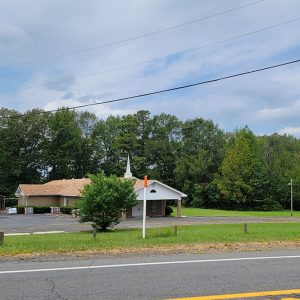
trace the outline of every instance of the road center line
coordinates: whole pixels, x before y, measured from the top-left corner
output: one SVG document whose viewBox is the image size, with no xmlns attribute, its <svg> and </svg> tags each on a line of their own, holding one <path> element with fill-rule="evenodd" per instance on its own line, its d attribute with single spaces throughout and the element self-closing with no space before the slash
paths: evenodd
<svg viewBox="0 0 300 300">
<path fill-rule="evenodd" d="M 258 297 L 270 296 L 287 295 L 299 294 L 300 293 L 300 289 L 297 289 L 293 290 L 286 290 L 268 291 L 254 292 L 246 293 L 230 294 L 218 295 L 204 296 L 181 298 L 167 299 L 170 300 L 214 300 L 235 299 L 240 299 Z M 281 300 L 295 300 L 300 298 L 281 298 Z"/>
<path fill-rule="evenodd" d="M 28 273 L 39 272 L 67 271 L 72 270 L 99 269 L 114 268 L 132 267 L 149 266 L 163 265 L 186 264 L 204 263 L 223 262 L 246 261 L 264 260 L 287 259 L 296 259 L 300 258 L 300 255 L 295 255 L 293 256 L 278 256 L 254 257 L 232 258 L 209 259 L 199 260 L 175 261 L 154 262 L 138 263 L 117 264 L 111 265 L 101 265 L 91 266 L 69 267 L 54 268 L 36 269 L 14 270 L 4 271 L 0 271 L 0 275 L 3 274 Z"/>
</svg>

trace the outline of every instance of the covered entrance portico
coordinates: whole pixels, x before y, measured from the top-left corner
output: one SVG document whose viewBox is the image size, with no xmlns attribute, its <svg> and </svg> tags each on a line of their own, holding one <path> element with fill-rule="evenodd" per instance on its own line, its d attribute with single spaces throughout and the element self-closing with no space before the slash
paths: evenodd
<svg viewBox="0 0 300 300">
<path fill-rule="evenodd" d="M 181 216 L 181 198 L 186 196 L 186 195 L 158 181 L 154 180 L 149 180 L 148 183 L 146 196 L 147 202 L 146 215 L 150 217 L 160 217 L 165 216 L 166 201 L 171 200 L 176 202 L 177 206 L 177 217 L 180 218 Z M 127 211 L 126 216 L 129 217 L 143 217 L 143 208 L 144 186 L 136 188 L 138 204 Z"/>
<path fill-rule="evenodd" d="M 152 201 L 147 201 L 146 215 L 150 217 L 160 217 L 165 216 L 165 214 L 166 200 L 150 200 Z M 139 201 L 139 203 L 135 206 L 132 209 L 132 217 L 142 217 L 143 215 L 143 201 Z"/>
</svg>

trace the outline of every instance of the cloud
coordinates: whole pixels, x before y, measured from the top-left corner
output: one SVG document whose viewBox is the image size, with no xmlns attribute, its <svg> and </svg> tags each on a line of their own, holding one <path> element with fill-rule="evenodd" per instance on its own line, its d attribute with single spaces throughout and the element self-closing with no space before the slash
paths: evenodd
<svg viewBox="0 0 300 300">
<path fill-rule="evenodd" d="M 286 127 L 281 129 L 277 132 L 281 135 L 287 134 L 288 135 L 292 135 L 298 138 L 300 138 L 300 127 Z"/>
<path fill-rule="evenodd" d="M 21 44 L 19 43 L 25 40 L 28 39 L 28 35 L 21 29 L 18 27 L 11 24 L 0 24 L 0 43 L 1 47 L 10 47 L 15 44 Z"/>
<path fill-rule="evenodd" d="M 88 111 L 95 114 L 97 116 L 102 119 L 106 119 L 108 117 L 112 115 L 122 116 L 123 115 L 135 113 L 135 110 L 129 109 L 124 109 L 114 108 L 105 104 L 101 105 L 98 105 L 87 107 L 83 109 L 79 109 L 79 111 Z M 71 99 L 59 99 L 52 101 L 48 102 L 44 107 L 43 109 L 49 111 L 64 107 L 71 107 L 78 106 L 82 105 L 82 102 L 77 99 L 81 97 L 74 97 Z M 89 100 L 84 104 L 92 104 L 98 101 Z"/>
<path fill-rule="evenodd" d="M 170 59 L 162 60 L 112 72 L 105 72 L 108 70 L 202 46 L 298 17 L 297 13 L 300 9 L 300 1 L 289 0 L 273 2 L 271 10 L 269 0 L 234 12 L 156 35 L 57 59 L 9 68 L 0 73 L 1 89 L 9 88 L 9 84 L 21 89 L 17 93 L 0 95 L 0 104 L 23 111 L 36 107 L 52 109 L 65 105 L 69 106 L 91 103 L 197 82 L 285 61 L 297 57 L 300 45 L 300 23 L 295 22 L 278 28 L 196 51 L 174 56 Z M 42 4 L 32 0 L 26 0 L 26 6 L 22 0 L 11 1 L 5 0 L 0 2 L 0 19 L 3 24 L 2 39 L 10 42 L 0 48 L 0 65 L 57 55 L 128 38 L 209 15 L 238 6 L 238 1 L 192 1 L 185 3 L 178 1 L 121 1 L 117 4 L 113 1 L 105 2 L 90 0 L 87 5 L 85 0 L 74 1 L 44 0 Z M 212 119 L 228 131 L 246 124 L 257 132 L 273 132 L 280 128 L 293 128 L 298 126 L 300 92 L 298 87 L 300 68 L 295 65 L 262 73 L 156 96 L 89 108 L 104 117 L 110 114 L 124 114 L 141 109 L 147 109 L 154 113 L 164 112 L 177 115 L 181 119 L 200 117 Z M 42 86 L 46 82 L 59 81 L 71 77 L 71 81 Z"/>
<path fill-rule="evenodd" d="M 266 120 L 282 120 L 294 117 L 299 117 L 300 115 L 300 101 L 296 101 L 290 105 L 286 106 L 271 108 L 267 108 L 259 109 L 257 114 L 259 118 Z"/>
<path fill-rule="evenodd" d="M 47 89 L 51 89 L 59 91 L 68 91 L 70 88 L 75 82 L 75 78 L 76 78 L 74 74 L 68 74 L 70 75 L 65 75 L 57 77 L 56 78 L 54 81 L 47 81 L 43 83 Z"/>
</svg>

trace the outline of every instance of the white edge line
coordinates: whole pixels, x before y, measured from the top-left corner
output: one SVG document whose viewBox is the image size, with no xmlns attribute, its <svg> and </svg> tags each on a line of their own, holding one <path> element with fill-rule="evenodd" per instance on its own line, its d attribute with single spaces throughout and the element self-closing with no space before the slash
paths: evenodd
<svg viewBox="0 0 300 300">
<path fill-rule="evenodd" d="M 3 235 L 5 236 L 18 236 L 33 235 L 31 234 L 35 235 L 46 234 L 63 233 L 68 233 L 65 231 L 49 231 L 45 232 L 37 232 L 27 233 L 29 232 L 25 233 L 7 233 Z"/>
<path fill-rule="evenodd" d="M 4 236 L 19 236 L 30 235 L 30 233 L 8 233 L 4 234 Z"/>
<path fill-rule="evenodd" d="M 33 232 L 32 234 L 36 235 L 37 234 L 47 234 L 62 233 L 67 233 L 64 231 L 49 231 L 47 232 Z"/>
<path fill-rule="evenodd" d="M 256 260 L 262 260 L 285 259 L 291 259 L 300 258 L 300 254 L 295 256 L 282 256 L 260 257 L 255 257 L 233 258 L 215 259 L 199 260 L 177 261 L 154 262 L 144 263 L 130 263 L 126 264 L 106 265 L 89 266 L 75 267 L 54 268 L 42 269 L 13 270 L 5 271 L 0 271 L 0 275 L 3 274 L 27 273 L 39 272 L 62 271 L 75 270 L 94 269 L 117 268 L 128 267 L 151 266 L 162 265 L 185 264 L 200 263 L 223 262 L 239 261 Z"/>
</svg>

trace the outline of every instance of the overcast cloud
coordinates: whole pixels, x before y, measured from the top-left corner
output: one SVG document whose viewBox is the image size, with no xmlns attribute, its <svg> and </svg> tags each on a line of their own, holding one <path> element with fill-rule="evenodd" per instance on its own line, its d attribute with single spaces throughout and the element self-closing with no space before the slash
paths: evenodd
<svg viewBox="0 0 300 300">
<path fill-rule="evenodd" d="M 0 106 L 24 111 L 37 107 L 49 110 L 59 107 L 86 104 L 200 81 L 300 58 L 300 20 L 279 27 L 217 45 L 132 67 L 115 70 L 121 67 L 203 46 L 300 17 L 300 0 L 266 0 L 233 12 L 155 35 L 55 59 L 25 64 L 18 63 L 50 57 L 93 47 L 139 35 L 228 10 L 255 1 L 233 0 L 228 1 L 168 0 L 147 1 L 139 0 L 125 1 L 71 0 L 1 0 L 0 8 Z M 89 110 L 104 118 L 111 114 L 120 115 L 146 109 L 155 114 L 164 112 L 175 115 L 182 120 L 198 117 L 209 118 L 228 131 L 247 125 L 258 134 L 287 133 L 300 137 L 300 88 L 300 64 L 264 72 L 176 92 L 107 105 L 94 106 Z"/>
</svg>

